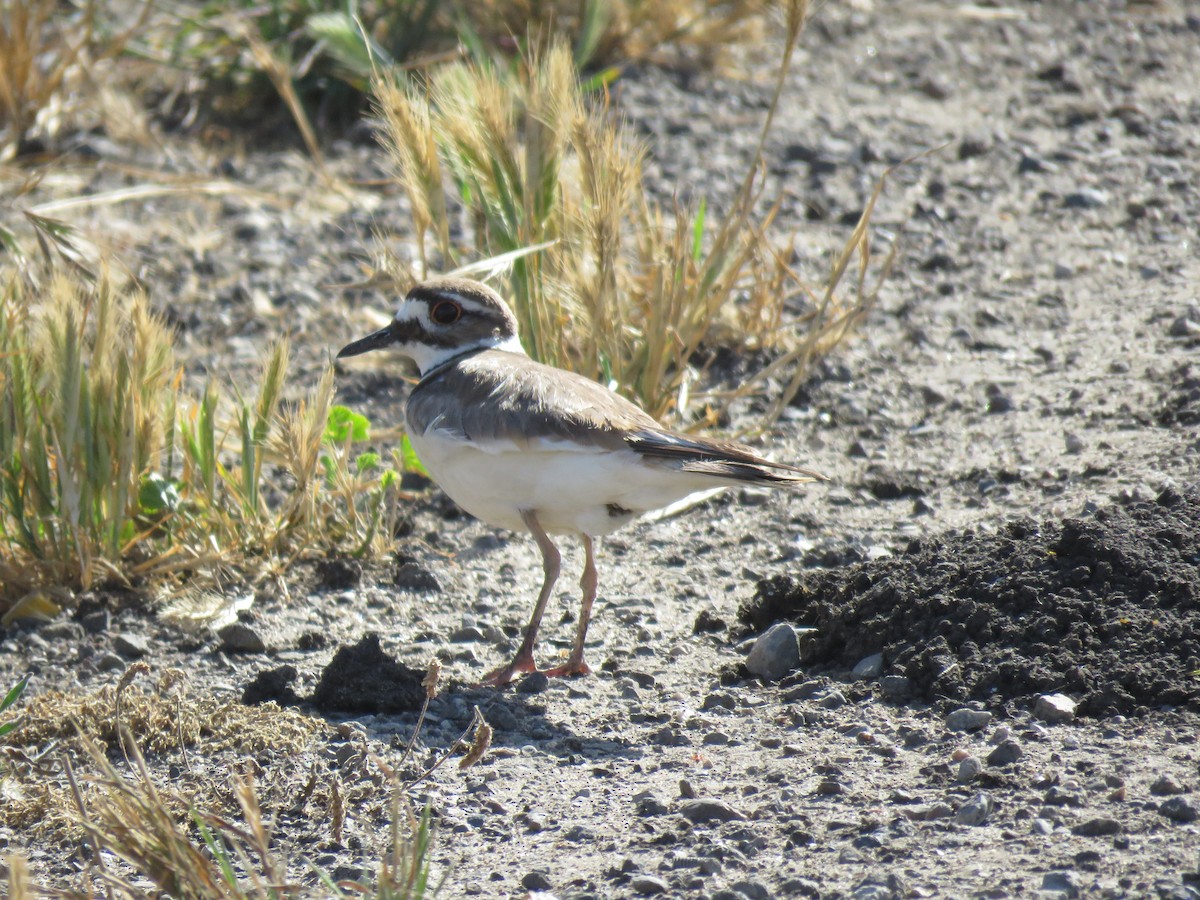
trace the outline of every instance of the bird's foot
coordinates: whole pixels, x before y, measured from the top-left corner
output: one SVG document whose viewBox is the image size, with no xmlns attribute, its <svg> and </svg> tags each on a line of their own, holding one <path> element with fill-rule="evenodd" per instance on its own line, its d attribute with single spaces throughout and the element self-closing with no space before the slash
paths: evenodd
<svg viewBox="0 0 1200 900">
<path fill-rule="evenodd" d="M 581 658 L 577 659 L 569 659 L 567 663 L 545 670 L 543 674 L 549 677 L 562 677 L 587 675 L 591 674 L 591 670 L 587 663 Z"/>
<path fill-rule="evenodd" d="M 481 680 L 480 684 L 496 687 L 501 687 L 511 683 L 518 674 L 525 674 L 535 672 L 537 668 L 531 653 L 527 654 L 519 653 L 511 663 L 500 667 L 489 673 Z"/>
</svg>

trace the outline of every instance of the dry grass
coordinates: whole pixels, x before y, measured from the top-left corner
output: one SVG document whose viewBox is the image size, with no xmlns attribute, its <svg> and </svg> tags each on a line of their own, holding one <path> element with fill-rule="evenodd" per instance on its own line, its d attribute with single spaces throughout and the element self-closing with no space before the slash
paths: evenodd
<svg viewBox="0 0 1200 900">
<path fill-rule="evenodd" d="M 199 397 L 185 393 L 170 334 L 139 292 L 117 290 L 101 277 L 93 287 L 59 273 L 41 290 L 12 272 L 0 274 L 0 586 L 0 612 L 11 612 L 13 602 L 52 613 L 63 591 L 112 582 L 196 591 L 212 579 L 265 577 L 305 552 L 375 554 L 390 546 L 402 463 L 355 452 L 354 445 L 368 437 L 365 419 L 349 431 L 334 414 L 332 370 L 300 401 L 282 402 L 289 354 L 286 340 L 269 349 L 255 396 L 227 395 L 213 379 Z"/>
<path fill-rule="evenodd" d="M 95 102 L 103 85 L 96 79 L 106 63 L 120 55 L 134 36 L 143 30 L 152 7 L 148 1 L 142 4 L 136 20 L 117 34 L 101 34 L 98 20 L 105 7 L 89 0 L 66 12 L 58 0 L 7 0 L 0 9 L 0 162 L 18 154 L 23 142 L 32 138 L 53 139 L 87 102 Z"/>
<path fill-rule="evenodd" d="M 139 662 L 118 683 L 90 694 L 51 692 L 31 701 L 21 734 L 3 740 L 14 770 L 0 780 L 0 825 L 43 840 L 81 841 L 90 846 L 89 862 L 73 886 L 59 886 L 60 896 L 142 898 L 150 885 L 169 896 L 196 898 L 272 898 L 314 895 L 313 886 L 301 884 L 301 875 L 320 880 L 319 895 L 417 899 L 433 894 L 429 854 L 434 831 L 428 809 L 418 817 L 410 800 L 414 787 L 455 754 L 462 754 L 460 769 L 476 764 L 487 751 L 492 731 L 476 710 L 469 729 L 431 767 L 412 776 L 408 764 L 425 714 L 424 707 L 407 750 L 390 766 L 362 747 L 352 792 L 340 787 L 336 773 L 320 779 L 315 763 L 306 773 L 302 761 L 327 723 L 269 705 L 253 707 L 181 696 L 186 683 L 180 671 L 162 672 L 153 691 L 144 692 L 131 683 L 150 668 Z M 370 880 L 336 883 L 326 874 L 290 854 L 276 837 L 270 809 L 289 810 L 291 819 L 309 807 L 320 811 L 307 828 L 341 843 L 351 801 L 358 817 L 368 799 L 375 816 L 382 816 L 376 873 Z M 10 858 L 9 895 L 37 890 L 20 858 Z M 426 703 L 436 695 L 440 665 L 432 662 L 425 682 Z M 236 758 L 225 775 L 218 773 L 210 760 L 223 755 Z M 161 763 L 172 757 L 180 761 L 175 774 L 164 778 Z M 196 765 L 184 751 L 193 747 L 209 761 Z"/>
<path fill-rule="evenodd" d="M 561 41 L 524 57 L 514 74 L 487 64 L 455 64 L 418 79 L 388 71 L 375 78 L 376 106 L 386 126 L 385 143 L 413 210 L 419 273 L 457 269 L 474 254 L 512 260 L 502 292 L 512 300 L 526 349 L 537 359 L 587 374 L 638 400 L 652 415 L 711 421 L 712 411 L 688 409 L 697 351 L 711 343 L 742 349 L 768 348 L 788 361 L 785 377 L 795 380 L 857 325 L 874 297 L 865 280 L 870 258 L 866 212 L 822 286 L 806 285 L 789 266 L 790 242 L 772 233 L 776 206 L 762 198 L 762 150 L 807 13 L 806 1 L 785 3 L 785 44 L 772 104 L 763 124 L 757 153 L 727 214 L 718 222 L 705 208 L 663 210 L 646 200 L 642 186 L 643 151 L 604 105 L 585 94 L 570 49 Z M 809 311 L 796 322 L 783 323 L 784 303 L 799 292 Z M 467 247 L 451 244 L 449 222 L 459 216 L 472 226 Z M 854 258 L 861 276 L 848 291 L 838 289 Z M 403 272 L 404 261 L 389 266 Z"/>
</svg>

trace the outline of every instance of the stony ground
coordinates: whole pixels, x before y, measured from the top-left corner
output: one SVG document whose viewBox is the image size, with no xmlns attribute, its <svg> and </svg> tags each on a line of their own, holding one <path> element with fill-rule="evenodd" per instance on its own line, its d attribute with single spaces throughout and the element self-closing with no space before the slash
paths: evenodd
<svg viewBox="0 0 1200 900">
<path fill-rule="evenodd" d="M 152 754 L 153 771 L 219 800 L 231 765 L 251 760 L 294 878 L 320 894 L 306 860 L 343 879 L 371 874 L 388 819 L 387 793 L 370 754 L 396 762 L 415 725 L 412 671 L 437 654 L 451 679 L 422 730 L 414 770 L 454 743 L 477 705 L 496 729 L 493 753 L 467 773 L 445 765 L 413 791 L 436 815 L 435 867 L 449 896 L 625 897 L 658 894 L 714 898 L 964 896 L 1200 897 L 1200 647 L 1198 639 L 1200 348 L 1200 82 L 1192 78 L 1200 15 L 1185 3 L 1012 3 L 1004 6 L 870 1 L 821 8 L 806 36 L 769 151 L 771 177 L 786 188 L 785 221 L 799 230 L 798 263 L 813 273 L 888 166 L 937 147 L 894 173 L 876 222 L 883 245 L 906 224 L 897 271 L 859 338 L 821 367 L 768 440 L 772 454 L 826 471 L 832 484 L 791 495 L 724 494 L 682 517 L 644 524 L 604 541 L 591 677 L 493 690 L 468 686 L 510 652 L 541 577 L 533 543 L 469 521 L 433 490 L 416 502 L 395 563 L 362 568 L 337 562 L 298 565 L 284 591 L 265 591 L 225 636 L 185 632 L 107 597 L 92 598 L 72 620 L 8 630 L 0 644 L 0 684 L 32 670 L 35 692 L 112 685 L 132 658 L 186 670 L 189 702 L 279 699 L 309 714 L 310 742 L 239 741 L 216 723 L 188 756 Z M 246 152 L 207 163 L 259 192 L 79 216 L 126 255 L 180 328 L 193 370 L 245 371 L 277 330 L 296 334 L 301 381 L 364 325 L 355 309 L 388 301 L 324 287 L 356 280 L 372 225 L 404 230 L 402 202 L 366 191 L 351 204 L 320 194 L 312 170 L 292 155 Z M 727 198 L 744 169 L 769 92 L 768 76 L 736 80 L 646 67 L 627 73 L 615 97 L 651 145 L 656 192 Z M 85 856 L 68 832 L 9 815 L 0 844 L 25 847 L 43 884 L 71 885 Z M 383 420 L 398 416 L 405 388 L 387 359 L 342 372 L 343 399 Z M 540 651 L 547 660 L 569 645 L 573 599 L 567 577 Z M 378 175 L 378 152 L 343 143 L 332 164 L 365 180 Z M 119 165 L 64 175 L 101 188 L 121 181 Z M 34 788 L 8 781 L 8 800 L 28 802 Z"/>
</svg>

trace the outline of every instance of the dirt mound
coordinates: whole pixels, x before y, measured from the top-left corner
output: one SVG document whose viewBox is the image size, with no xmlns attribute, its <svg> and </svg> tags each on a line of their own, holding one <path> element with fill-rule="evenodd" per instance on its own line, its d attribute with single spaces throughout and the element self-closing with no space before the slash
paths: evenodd
<svg viewBox="0 0 1200 900">
<path fill-rule="evenodd" d="M 1032 695 L 1061 690 L 1078 700 L 1083 715 L 1139 714 L 1157 706 L 1200 706 L 1200 489 L 1167 489 L 1154 501 L 1100 509 L 1090 517 L 1055 523 L 1013 522 L 996 534 L 965 533 L 912 542 L 902 555 L 840 569 L 777 577 L 760 582 L 756 597 L 739 612 L 747 627 L 759 630 L 780 619 L 818 629 L 805 636 L 804 657 L 807 666 L 851 667 L 870 654 L 883 653 L 885 674 L 907 676 L 909 696 L 935 701 L 982 700 L 996 706 L 1027 702 Z"/>
</svg>

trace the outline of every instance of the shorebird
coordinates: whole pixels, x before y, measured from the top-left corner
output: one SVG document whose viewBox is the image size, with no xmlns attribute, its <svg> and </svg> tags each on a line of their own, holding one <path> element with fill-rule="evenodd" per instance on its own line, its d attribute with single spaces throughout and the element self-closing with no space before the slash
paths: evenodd
<svg viewBox="0 0 1200 900">
<path fill-rule="evenodd" d="M 816 472 L 769 460 L 738 443 L 683 434 L 667 429 L 635 404 L 584 376 L 533 361 L 521 347 L 514 315 L 493 288 L 468 279 L 440 278 L 420 283 L 410 290 L 389 325 L 340 349 L 338 360 L 389 346 L 415 363 L 421 377 L 406 402 L 407 432 L 418 457 L 444 492 L 468 513 L 493 526 L 531 534 L 542 553 L 544 579 L 516 658 L 486 675 L 484 682 L 503 686 L 520 674 L 537 671 L 534 650 L 541 619 L 560 572 L 560 553 L 550 535 L 575 535 L 586 553 L 581 581 L 582 603 L 573 646 L 565 663 L 544 671 L 549 676 L 589 674 L 583 648 L 598 586 L 593 541 L 645 514 L 714 487 L 742 485 L 793 486 L 825 479 Z"/>
</svg>

